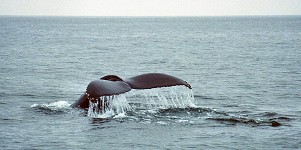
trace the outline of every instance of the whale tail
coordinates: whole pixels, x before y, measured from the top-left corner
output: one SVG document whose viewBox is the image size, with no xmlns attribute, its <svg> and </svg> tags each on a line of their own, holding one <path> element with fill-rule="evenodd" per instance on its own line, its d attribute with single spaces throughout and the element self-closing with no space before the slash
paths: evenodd
<svg viewBox="0 0 301 150">
<path fill-rule="evenodd" d="M 103 77 L 98 80 L 91 81 L 88 85 L 86 91 L 86 93 L 80 96 L 80 97 L 75 103 L 71 105 L 71 107 L 88 108 L 89 108 L 89 101 L 94 102 L 96 102 L 100 100 L 102 96 L 107 96 L 118 95 L 123 93 L 128 92 L 132 89 L 149 89 L 154 88 L 167 87 L 183 85 L 189 88 L 190 89 L 192 89 L 190 85 L 185 81 L 176 77 L 170 75 L 159 73 L 147 73 L 149 74 L 144 74 L 128 78 L 124 80 L 119 77 L 115 75 L 108 75 Z"/>
</svg>

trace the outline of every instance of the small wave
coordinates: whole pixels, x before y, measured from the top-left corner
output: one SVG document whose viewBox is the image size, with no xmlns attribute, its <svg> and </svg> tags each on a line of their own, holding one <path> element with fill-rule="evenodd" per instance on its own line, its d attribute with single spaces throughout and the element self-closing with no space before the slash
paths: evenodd
<svg viewBox="0 0 301 150">
<path fill-rule="evenodd" d="M 213 110 L 208 108 L 196 107 L 189 107 L 185 108 L 169 108 L 149 109 L 137 109 L 127 112 L 127 120 L 131 120 L 136 122 L 149 124 L 153 123 L 161 125 L 166 125 L 175 124 L 186 125 L 199 124 L 203 121 L 202 117 L 203 119 L 209 113 L 211 113 L 215 111 Z"/>
<path fill-rule="evenodd" d="M 1 92 L 0 95 L 0 97 L 14 96 L 21 97 L 29 97 L 33 98 L 37 97 L 37 95 L 26 93 L 9 93 Z"/>
<path fill-rule="evenodd" d="M 285 117 L 287 116 L 283 114 L 279 114 L 275 112 L 263 112 L 265 113 L 260 113 L 255 116 L 261 116 L 273 119 L 278 119 L 291 120 L 289 117 Z"/>
<path fill-rule="evenodd" d="M 194 95 L 195 98 L 198 98 L 208 100 L 216 100 L 212 97 L 211 97 L 200 95 Z"/>
<path fill-rule="evenodd" d="M 8 95 L 6 93 L 2 92 L 0 92 L 0 97 L 5 97 L 3 96 Z"/>
<path fill-rule="evenodd" d="M 282 125 L 284 125 L 279 122 L 274 120 L 264 120 L 256 119 L 240 118 L 208 118 L 209 120 L 213 120 L 221 122 L 228 125 L 235 125 L 239 123 L 247 124 L 253 126 L 268 126 L 277 127 Z"/>
<path fill-rule="evenodd" d="M 239 114 L 234 115 L 230 115 L 228 114 L 215 117 L 210 117 L 206 119 L 211 120 L 213 120 L 218 121 L 225 124 L 230 125 L 235 125 L 241 123 L 241 124 L 245 124 L 253 126 L 269 126 L 276 127 L 286 125 L 287 122 L 291 120 L 291 118 L 284 116 L 286 115 L 281 115 L 274 112 L 265 112 L 267 113 L 263 113 L 252 115 L 252 116 L 244 114 L 243 117 L 238 115 Z"/>
<path fill-rule="evenodd" d="M 11 118 L 8 116 L 4 117 L 0 117 L 0 123 L 1 125 L 8 124 L 10 125 L 21 121 L 23 120 L 16 118 Z"/>
<path fill-rule="evenodd" d="M 209 108 L 195 107 L 188 107 L 186 108 L 174 108 L 160 109 L 159 112 L 163 114 L 177 113 L 181 113 L 185 112 L 194 113 L 200 114 L 201 113 L 210 113 L 215 111 Z"/>
</svg>

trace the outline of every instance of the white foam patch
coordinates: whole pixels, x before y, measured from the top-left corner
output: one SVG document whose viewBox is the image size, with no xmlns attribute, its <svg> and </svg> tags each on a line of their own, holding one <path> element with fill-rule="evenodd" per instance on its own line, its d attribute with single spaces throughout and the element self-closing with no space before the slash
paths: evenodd
<svg viewBox="0 0 301 150">
<path fill-rule="evenodd" d="M 162 125 L 167 125 L 167 123 L 163 121 L 158 121 L 155 123 Z"/>
<path fill-rule="evenodd" d="M 33 107 L 39 107 L 43 106 L 41 107 L 54 108 L 60 109 L 65 108 L 69 108 L 71 104 L 67 101 L 56 101 L 58 102 L 54 102 L 47 104 L 34 104 L 29 107 L 35 108 Z"/>
<path fill-rule="evenodd" d="M 121 113 L 117 115 L 112 118 L 126 118 L 127 117 L 125 113 Z"/>
</svg>

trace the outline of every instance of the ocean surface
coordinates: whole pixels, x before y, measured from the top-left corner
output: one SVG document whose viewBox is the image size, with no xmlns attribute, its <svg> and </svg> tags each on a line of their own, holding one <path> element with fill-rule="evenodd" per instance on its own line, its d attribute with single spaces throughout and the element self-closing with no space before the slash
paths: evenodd
<svg viewBox="0 0 301 150">
<path fill-rule="evenodd" d="M 239 149 L 301 149 L 301 16 L 207 17 L 34 17 L 0 16 L 0 149 Z M 134 95 L 126 94 L 122 97 L 127 109 L 122 112 L 100 117 L 91 117 L 87 110 L 75 109 L 68 107 L 83 94 L 89 82 L 109 74 L 113 74 L 125 78 L 151 72 L 164 73 L 178 77 L 191 84 L 192 92 L 184 87 L 160 88 Z M 175 104 L 175 100 L 163 101 L 172 95 L 164 95 L 167 92 L 176 93 L 173 98 L 193 92 L 193 96 L 181 98 L 179 104 Z M 190 106 L 181 104 L 191 100 Z M 163 95 L 162 99 L 153 95 Z"/>
</svg>

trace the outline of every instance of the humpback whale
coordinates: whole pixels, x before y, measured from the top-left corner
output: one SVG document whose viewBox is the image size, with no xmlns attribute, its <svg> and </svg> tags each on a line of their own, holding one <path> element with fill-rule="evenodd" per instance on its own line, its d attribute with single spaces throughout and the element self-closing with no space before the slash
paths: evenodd
<svg viewBox="0 0 301 150">
<path fill-rule="evenodd" d="M 76 101 L 70 106 L 85 109 L 89 108 L 89 100 L 93 103 L 98 102 L 100 108 L 104 108 L 110 103 L 110 99 L 104 99 L 104 97 L 117 95 L 131 91 L 133 89 L 146 89 L 175 86 L 183 85 L 190 89 L 192 89 L 190 85 L 185 81 L 176 77 L 169 75 L 161 73 L 147 73 L 149 74 L 144 74 L 125 79 L 123 79 L 115 75 L 108 75 L 103 77 L 98 80 L 91 81 L 86 88 L 86 92 L 79 97 L 77 101 Z"/>
</svg>

